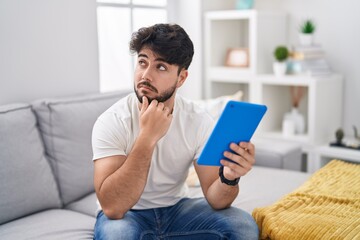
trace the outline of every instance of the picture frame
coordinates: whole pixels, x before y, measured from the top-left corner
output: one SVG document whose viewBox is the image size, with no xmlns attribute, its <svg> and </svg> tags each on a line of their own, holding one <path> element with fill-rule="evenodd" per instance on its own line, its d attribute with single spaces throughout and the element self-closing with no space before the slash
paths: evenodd
<svg viewBox="0 0 360 240">
<path fill-rule="evenodd" d="M 231 48 L 227 50 L 225 65 L 229 67 L 249 67 L 249 49 L 247 48 Z"/>
</svg>

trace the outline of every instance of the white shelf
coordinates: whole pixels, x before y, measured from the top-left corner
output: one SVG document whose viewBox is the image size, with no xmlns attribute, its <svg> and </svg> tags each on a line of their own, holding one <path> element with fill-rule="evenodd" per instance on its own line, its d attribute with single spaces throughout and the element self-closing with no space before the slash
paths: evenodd
<svg viewBox="0 0 360 240">
<path fill-rule="evenodd" d="M 292 75 L 276 76 L 273 74 L 252 74 L 250 70 L 246 68 L 226 67 L 210 67 L 208 70 L 208 77 L 210 81 L 219 82 L 239 83 L 250 82 L 257 82 L 261 84 L 267 85 L 292 86 L 309 86 L 315 83 L 314 81 L 322 82 L 337 81 L 341 76 L 337 74 L 332 74 L 319 76 L 299 75 Z"/>
<path fill-rule="evenodd" d="M 356 163 L 360 163 L 360 150 L 350 149 L 338 147 L 325 146 L 324 144 L 324 146 L 320 146 L 315 148 L 313 152 L 313 157 L 307 162 L 309 163 L 308 172 L 312 173 L 319 169 L 327 163 L 332 160 L 335 159 L 346 161 L 354 162 Z"/>
<path fill-rule="evenodd" d="M 315 149 L 315 153 L 316 153 L 324 157 L 341 160 L 347 160 L 360 163 L 360 150 L 344 148 L 340 147 L 325 146 L 321 146 Z"/>
<path fill-rule="evenodd" d="M 280 11 L 261 11 L 253 9 L 250 9 L 246 10 L 230 10 L 210 11 L 205 13 L 205 17 L 206 19 L 215 20 L 235 20 L 233 19 L 241 20 L 245 20 L 259 17 L 259 15 L 261 16 L 273 18 L 281 17 L 281 19 L 284 15 L 284 12 Z"/>
<path fill-rule="evenodd" d="M 312 84 L 314 80 L 312 77 L 306 76 L 287 75 L 281 76 L 279 77 L 272 74 L 269 74 L 265 75 L 260 75 L 256 76 L 257 81 L 261 82 L 263 84 L 272 85 L 276 85 L 291 86 L 289 85 L 296 86 L 308 86 Z"/>
<path fill-rule="evenodd" d="M 275 131 L 271 132 L 265 132 L 260 135 L 263 138 L 267 138 L 283 140 L 289 140 L 300 143 L 303 145 L 306 145 L 310 140 L 310 138 L 308 134 L 299 134 L 291 136 L 285 137 L 283 135 L 281 131 Z"/>
<path fill-rule="evenodd" d="M 210 98 L 232 94 L 240 90 L 244 92 L 242 100 L 251 102 L 264 104 L 268 106 L 268 110 L 257 132 L 259 137 L 292 141 L 301 144 L 303 148 L 308 150 L 315 146 L 327 143 L 331 140 L 336 129 L 342 125 L 342 93 L 343 83 L 342 76 L 335 74 L 318 76 L 302 75 L 287 75 L 280 77 L 271 74 L 274 60 L 273 55 L 274 48 L 281 44 L 286 44 L 286 14 L 277 12 L 265 12 L 254 10 L 232 10 L 230 11 L 213 11 L 205 14 L 205 69 L 206 97 Z M 291 110 L 290 86 L 304 86 L 305 97 L 300 102 L 299 111 L 305 117 L 305 134 L 286 137 L 281 134 L 283 115 Z M 224 67 L 226 51 L 235 47 L 244 47 L 249 49 L 250 63 L 248 68 Z"/>
<path fill-rule="evenodd" d="M 211 81 L 221 82 L 244 83 L 244 82 L 248 83 L 250 79 L 254 78 L 254 74 L 252 73 L 250 69 L 246 68 L 225 67 L 224 67 L 210 67 L 209 70 L 208 76 Z"/>
<path fill-rule="evenodd" d="M 272 74 L 262 74 L 255 76 L 256 80 L 262 83 L 263 84 L 275 85 L 296 86 L 308 86 L 313 85 L 315 81 L 320 82 L 338 81 L 337 79 L 341 78 L 341 76 L 337 74 L 333 74 L 317 76 L 310 76 L 305 74 L 303 75 L 292 75 L 276 76 Z"/>
<path fill-rule="evenodd" d="M 256 10 L 240 10 L 242 11 L 236 10 L 226 10 L 222 11 L 215 11 L 207 12 L 205 15 L 206 18 L 212 20 L 224 20 L 243 19 L 248 19 L 253 18 L 256 16 L 257 12 Z"/>
</svg>

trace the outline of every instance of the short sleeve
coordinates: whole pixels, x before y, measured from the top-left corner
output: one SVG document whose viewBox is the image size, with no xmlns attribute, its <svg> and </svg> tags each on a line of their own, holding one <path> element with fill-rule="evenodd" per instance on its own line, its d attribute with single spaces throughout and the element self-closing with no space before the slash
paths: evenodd
<svg viewBox="0 0 360 240">
<path fill-rule="evenodd" d="M 204 116 L 199 127 L 198 135 L 197 136 L 198 142 L 196 151 L 195 156 L 195 160 L 199 158 L 202 151 L 215 125 L 215 123 L 214 119 L 211 118 L 209 114 L 204 114 Z"/>
<path fill-rule="evenodd" d="M 92 133 L 92 138 L 93 160 L 101 158 L 118 155 L 126 155 L 127 141 L 126 127 L 121 119 L 117 118 L 116 114 L 112 113 L 106 113 L 106 112 L 98 118 L 94 125 Z"/>
</svg>

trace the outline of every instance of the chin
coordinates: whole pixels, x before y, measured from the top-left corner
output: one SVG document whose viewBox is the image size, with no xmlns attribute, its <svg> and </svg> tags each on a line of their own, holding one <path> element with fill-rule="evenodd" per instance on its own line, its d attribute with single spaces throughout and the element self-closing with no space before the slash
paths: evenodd
<svg viewBox="0 0 360 240">
<path fill-rule="evenodd" d="M 143 102 L 142 98 L 145 96 L 148 100 L 149 104 L 154 98 L 151 97 L 147 94 L 142 92 L 136 91 L 135 92 L 139 102 L 141 103 Z"/>
</svg>

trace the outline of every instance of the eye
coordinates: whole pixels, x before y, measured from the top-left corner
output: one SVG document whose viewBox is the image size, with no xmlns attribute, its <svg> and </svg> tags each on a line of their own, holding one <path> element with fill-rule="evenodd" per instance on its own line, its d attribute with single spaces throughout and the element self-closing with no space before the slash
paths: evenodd
<svg viewBox="0 0 360 240">
<path fill-rule="evenodd" d="M 139 61 L 138 59 L 138 64 L 142 66 L 146 64 L 146 62 L 144 60 L 140 59 Z"/>
<path fill-rule="evenodd" d="M 159 64 L 158 67 L 159 70 L 162 71 L 166 71 L 167 70 L 165 66 L 161 64 Z"/>
</svg>

